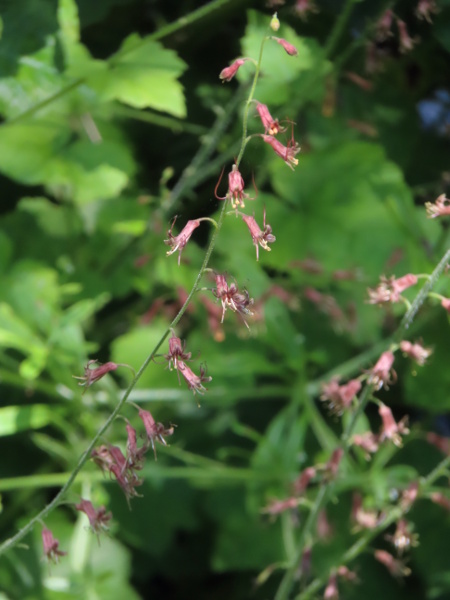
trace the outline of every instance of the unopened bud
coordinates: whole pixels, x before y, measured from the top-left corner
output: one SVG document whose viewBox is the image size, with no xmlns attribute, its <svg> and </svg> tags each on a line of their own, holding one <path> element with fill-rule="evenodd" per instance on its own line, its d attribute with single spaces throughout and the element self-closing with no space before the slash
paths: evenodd
<svg viewBox="0 0 450 600">
<path fill-rule="evenodd" d="M 280 22 L 277 16 L 277 13 L 274 13 L 270 23 L 270 28 L 275 32 L 279 30 L 280 26 Z"/>
</svg>

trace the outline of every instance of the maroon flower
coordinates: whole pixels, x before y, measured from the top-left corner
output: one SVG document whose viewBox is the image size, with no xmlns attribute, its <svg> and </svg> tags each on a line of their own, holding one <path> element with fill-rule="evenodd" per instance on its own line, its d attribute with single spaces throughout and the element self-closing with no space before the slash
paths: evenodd
<svg viewBox="0 0 450 600">
<path fill-rule="evenodd" d="M 143 421 L 146 432 L 154 453 L 155 461 L 157 457 L 154 442 L 155 440 L 164 445 L 167 446 L 167 442 L 165 441 L 164 436 L 172 435 L 174 431 L 174 427 L 167 428 L 166 429 L 162 423 L 156 423 L 153 417 L 150 412 L 140 409 L 139 410 L 138 414 L 142 421 Z"/>
<path fill-rule="evenodd" d="M 97 535 L 103 531 L 107 531 L 109 522 L 112 517 L 112 512 L 107 512 L 105 507 L 103 506 L 96 510 L 90 501 L 82 499 L 81 502 L 75 505 L 76 509 L 86 514 L 89 520 L 90 526 L 93 532 L 97 534 Z"/>
<path fill-rule="evenodd" d="M 300 474 L 297 478 L 292 485 L 293 493 L 298 496 L 303 494 L 307 488 L 311 480 L 315 477 L 316 473 L 316 469 L 313 467 L 306 467 Z"/>
<path fill-rule="evenodd" d="M 450 215 L 450 199 L 446 198 L 446 194 L 441 194 L 434 203 L 429 202 L 425 203 L 425 206 L 427 213 L 428 218 L 433 218 Z"/>
<path fill-rule="evenodd" d="M 81 377 L 77 376 L 73 376 L 73 378 L 81 380 L 82 381 L 78 384 L 85 387 L 85 389 L 83 392 L 94 383 L 100 379 L 109 372 L 117 369 L 118 366 L 122 366 L 112 362 L 108 362 L 99 366 L 95 368 L 91 368 L 91 365 L 99 363 L 95 359 L 93 360 L 89 360 L 84 370 L 84 376 Z"/>
<path fill-rule="evenodd" d="M 248 292 L 244 289 L 244 293 L 239 292 L 237 285 L 234 283 L 228 286 L 225 275 L 216 274 L 215 278 L 216 282 L 216 289 L 213 290 L 213 294 L 221 301 L 223 310 L 221 323 L 223 323 L 224 318 L 227 308 L 241 315 L 246 326 L 249 330 L 249 327 L 243 315 L 251 315 L 253 314 L 250 309 L 254 302 L 249 296 Z"/>
<path fill-rule="evenodd" d="M 268 143 L 273 149 L 278 156 L 280 156 L 291 169 L 294 170 L 294 167 L 298 165 L 298 159 L 294 158 L 300 152 L 300 148 L 297 142 L 293 142 L 285 146 L 278 140 L 274 137 L 269 135 L 260 134 L 264 142 Z"/>
<path fill-rule="evenodd" d="M 202 395 L 207 389 L 203 385 L 203 383 L 212 381 L 212 377 L 206 375 L 206 369 L 202 366 L 200 366 L 200 376 L 196 375 L 188 366 L 181 361 L 179 361 L 178 366 L 178 373 L 182 375 L 186 382 L 190 390 L 195 394 L 196 392 Z"/>
<path fill-rule="evenodd" d="M 429 495 L 431 501 L 436 504 L 440 506 L 449 512 L 450 512 L 450 499 L 441 492 L 434 492 Z"/>
<path fill-rule="evenodd" d="M 139 496 L 135 489 L 138 486 L 142 485 L 143 481 L 138 476 L 135 471 L 140 468 L 140 466 L 125 458 L 120 448 L 113 446 L 109 446 L 102 445 L 92 451 L 91 455 L 93 459 L 100 467 L 103 471 L 107 471 L 113 475 L 125 494 L 128 504 L 131 497 Z"/>
<path fill-rule="evenodd" d="M 298 53 L 298 51 L 295 46 L 294 46 L 285 40 L 285 39 L 272 36 L 273 41 L 274 40 L 283 47 L 286 52 L 291 56 L 296 56 Z"/>
<path fill-rule="evenodd" d="M 148 449 L 148 444 L 142 446 L 138 449 L 137 442 L 137 437 L 136 430 L 128 423 L 126 424 L 127 434 L 127 454 L 126 461 L 128 469 L 136 470 L 140 470 L 143 468 L 144 458 L 146 453 Z"/>
<path fill-rule="evenodd" d="M 245 208 L 244 200 L 248 199 L 251 200 L 255 200 L 257 196 L 257 191 L 255 186 L 255 196 L 251 197 L 249 194 L 244 192 L 245 185 L 244 180 L 236 164 L 234 164 L 228 176 L 228 189 L 227 194 L 223 197 L 218 196 L 217 191 L 223 176 L 223 169 L 215 189 L 215 197 L 219 200 L 229 200 L 233 209 L 237 209 L 238 207 Z"/>
<path fill-rule="evenodd" d="M 169 353 L 164 356 L 169 363 L 169 370 L 178 369 L 178 361 L 187 361 L 191 359 L 191 353 L 184 352 L 185 347 L 185 343 L 182 343 L 180 339 L 173 334 L 171 338 L 169 338 Z"/>
<path fill-rule="evenodd" d="M 276 237 L 272 233 L 272 228 L 268 223 L 266 226 L 266 213 L 264 209 L 264 215 L 263 230 L 261 230 L 254 217 L 242 214 L 242 218 L 248 227 L 253 240 L 253 244 L 254 244 L 256 248 L 256 252 L 257 262 L 259 259 L 259 245 L 265 250 L 269 251 L 272 249 L 267 245 L 276 241 Z"/>
<path fill-rule="evenodd" d="M 223 69 L 219 75 L 219 77 L 223 82 L 227 81 L 228 82 L 232 80 L 241 66 L 249 59 L 247 58 L 239 58 L 233 62 L 230 66 Z"/>
<path fill-rule="evenodd" d="M 273 136 L 277 135 L 281 130 L 278 120 L 272 117 L 267 106 L 263 104 L 256 101 L 256 109 L 260 117 L 265 130 L 265 134 Z"/>
<path fill-rule="evenodd" d="M 44 555 L 46 559 L 50 562 L 58 563 L 59 557 L 64 556 L 67 554 L 66 552 L 59 550 L 59 540 L 55 539 L 52 533 L 48 528 L 44 527 L 42 531 L 42 539 Z"/>
<path fill-rule="evenodd" d="M 180 265 L 181 258 L 181 254 L 184 248 L 188 242 L 194 230 L 200 225 L 200 219 L 193 220 L 189 220 L 181 232 L 177 236 L 173 236 L 172 231 L 176 220 L 176 216 L 173 221 L 170 230 L 167 231 L 168 239 L 163 241 L 165 244 L 171 246 L 171 250 L 167 251 L 167 257 L 177 251 L 179 252 L 178 265 Z"/>
</svg>

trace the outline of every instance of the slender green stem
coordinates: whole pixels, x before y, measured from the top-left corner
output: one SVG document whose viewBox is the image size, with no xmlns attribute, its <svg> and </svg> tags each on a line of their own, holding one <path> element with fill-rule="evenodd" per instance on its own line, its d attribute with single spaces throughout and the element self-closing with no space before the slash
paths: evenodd
<svg viewBox="0 0 450 600">
<path fill-rule="evenodd" d="M 324 51 L 325 56 L 328 57 L 332 54 L 347 23 L 349 19 L 354 6 L 356 3 L 362 0 L 347 0 L 347 1 L 344 7 L 340 12 L 339 16 L 331 32 L 326 43 Z"/>
</svg>

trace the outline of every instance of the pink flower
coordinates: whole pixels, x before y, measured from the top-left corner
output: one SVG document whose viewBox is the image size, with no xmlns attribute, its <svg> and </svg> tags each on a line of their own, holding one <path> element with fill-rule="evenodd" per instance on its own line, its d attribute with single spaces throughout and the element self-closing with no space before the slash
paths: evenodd
<svg viewBox="0 0 450 600">
<path fill-rule="evenodd" d="M 247 58 L 239 58 L 233 62 L 230 66 L 223 69 L 219 75 L 219 77 L 223 82 L 227 81 L 228 82 L 232 80 L 241 66 L 249 59 Z"/>
<path fill-rule="evenodd" d="M 354 434 L 351 440 L 353 445 L 362 448 L 366 453 L 365 457 L 368 461 L 370 458 L 370 454 L 374 454 L 378 450 L 379 446 L 378 441 L 378 436 L 371 432 L 372 431 L 368 431 L 362 434 Z"/>
<path fill-rule="evenodd" d="M 200 219 L 193 220 L 189 220 L 181 232 L 177 236 L 173 236 L 172 231 L 176 220 L 176 216 L 173 221 L 172 225 L 170 229 L 167 233 L 168 239 L 163 241 L 165 244 L 171 246 L 171 250 L 166 253 L 168 256 L 179 250 L 178 265 L 180 265 L 181 258 L 181 254 L 184 248 L 188 242 L 194 230 L 200 225 Z"/>
<path fill-rule="evenodd" d="M 197 392 L 202 395 L 208 389 L 203 386 L 203 382 L 210 382 L 212 379 L 212 377 L 206 375 L 206 369 L 202 366 L 200 366 L 200 376 L 196 375 L 190 368 L 181 361 L 179 361 L 178 366 L 178 373 L 182 375 L 186 382 L 189 388 L 194 394 Z"/>
<path fill-rule="evenodd" d="M 435 0 L 419 0 L 419 1 L 415 10 L 415 14 L 417 18 L 421 20 L 425 20 L 429 23 L 433 22 L 432 21 L 431 16 L 432 13 L 436 14 L 438 12 L 438 8 L 436 4 Z"/>
<path fill-rule="evenodd" d="M 108 362 L 95 368 L 91 369 L 91 365 L 98 363 L 98 360 L 89 360 L 84 370 L 84 376 L 81 377 L 75 376 L 72 377 L 76 379 L 83 380 L 78 384 L 81 386 L 85 386 L 85 390 L 89 387 L 94 383 L 100 379 L 109 372 L 117 369 L 119 365 L 113 362 Z"/>
<path fill-rule="evenodd" d="M 445 194 L 441 194 L 434 203 L 429 202 L 425 203 L 425 206 L 427 213 L 428 218 L 433 218 L 450 215 L 450 201 Z"/>
<path fill-rule="evenodd" d="M 256 109 L 260 117 L 265 130 L 265 134 L 273 136 L 277 135 L 281 130 L 279 123 L 277 119 L 274 120 L 269 111 L 267 106 L 256 101 Z"/>
<path fill-rule="evenodd" d="M 392 31 L 391 31 L 394 13 L 391 9 L 387 9 L 383 14 L 379 20 L 376 25 L 376 37 L 378 41 L 385 41 L 388 37 L 392 36 Z"/>
<path fill-rule="evenodd" d="M 419 490 L 419 484 L 417 481 L 413 481 L 402 493 L 400 502 L 401 510 L 408 511 L 417 498 Z"/>
<path fill-rule="evenodd" d="M 63 551 L 59 550 L 59 540 L 55 539 L 52 533 L 48 528 L 44 527 L 42 531 L 42 539 L 44 555 L 47 560 L 58 564 L 59 556 L 65 556 L 67 553 Z"/>
<path fill-rule="evenodd" d="M 340 463 L 342 459 L 344 452 L 343 448 L 338 448 L 333 451 L 331 458 L 325 466 L 326 477 L 329 479 L 336 479 Z"/>
<path fill-rule="evenodd" d="M 393 276 L 388 279 L 384 276 L 381 276 L 379 284 L 376 289 L 368 289 L 369 299 L 368 303 L 372 304 L 393 303 L 398 302 L 402 299 L 401 294 L 402 292 L 417 283 L 417 276 L 413 274 L 409 274 L 397 279 Z"/>
<path fill-rule="evenodd" d="M 364 509 L 362 503 L 362 498 L 360 494 L 354 492 L 352 502 L 351 520 L 356 524 L 356 530 L 367 529 L 374 529 L 379 523 L 382 517 L 379 511 Z"/>
<path fill-rule="evenodd" d="M 395 577 L 406 576 L 410 575 L 411 570 L 405 566 L 403 562 L 399 560 L 394 558 L 391 554 L 386 551 L 382 550 L 376 550 L 374 553 L 375 558 L 387 568 L 391 574 Z"/>
<path fill-rule="evenodd" d="M 430 498 L 432 502 L 440 506 L 445 509 L 445 510 L 450 511 L 450 498 L 449 498 L 442 493 L 440 492 L 435 492 L 430 494 Z"/>
<path fill-rule="evenodd" d="M 266 214 L 264 209 L 264 213 L 263 232 L 259 227 L 254 217 L 242 214 L 242 218 L 247 225 L 253 240 L 253 244 L 254 244 L 256 248 L 256 252 L 257 262 L 259 259 L 259 246 L 265 250 L 269 251 L 272 249 L 267 245 L 276 241 L 276 237 L 272 233 L 272 228 L 268 223 L 266 226 Z"/>
<path fill-rule="evenodd" d="M 412 50 L 413 46 L 419 41 L 415 38 L 411 38 L 408 32 L 406 24 L 403 20 L 397 18 L 397 25 L 399 33 L 399 42 L 400 52 L 403 54 L 408 52 Z"/>
<path fill-rule="evenodd" d="M 380 357 L 374 367 L 370 370 L 369 375 L 368 382 L 379 390 L 384 386 L 386 387 L 396 381 L 396 374 L 392 367 L 395 358 L 393 353 L 390 351 L 385 351 Z"/>
<path fill-rule="evenodd" d="M 401 436 L 409 433 L 409 430 L 406 426 L 406 418 L 403 419 L 397 424 L 394 418 L 391 409 L 381 402 L 379 408 L 379 413 L 382 420 L 382 428 L 380 434 L 380 441 L 387 439 L 391 440 L 395 445 L 400 447 L 402 444 L 402 440 Z"/>
<path fill-rule="evenodd" d="M 303 470 L 297 478 L 292 485 L 293 493 L 298 496 L 303 494 L 307 488 L 311 480 L 315 477 L 316 473 L 316 469 L 313 467 L 308 467 Z"/>
<path fill-rule="evenodd" d="M 237 209 L 238 207 L 245 208 L 244 199 L 254 200 L 257 196 L 256 186 L 255 189 L 256 194 L 253 198 L 247 193 L 244 192 L 245 182 L 236 164 L 234 164 L 228 176 L 228 181 L 229 187 L 226 196 L 222 197 L 218 197 L 217 190 L 222 178 L 223 170 L 215 189 L 215 197 L 219 200 L 230 200 L 232 208 Z"/>
<path fill-rule="evenodd" d="M 285 39 L 272 36 L 273 41 L 274 40 L 283 47 L 286 52 L 291 56 L 296 56 L 298 53 L 298 51 L 295 46 L 294 46 L 285 40 Z"/>
<path fill-rule="evenodd" d="M 247 315 L 252 316 L 253 314 L 250 308 L 253 304 L 254 300 L 250 298 L 248 293 L 245 289 L 242 294 L 235 283 L 233 283 L 228 286 L 225 275 L 218 274 L 215 276 L 216 284 L 216 289 L 213 290 L 213 294 L 221 301 L 223 311 L 221 323 L 223 323 L 225 313 L 228 308 L 234 312 L 240 313 L 247 328 L 249 327 L 243 315 Z"/>
<path fill-rule="evenodd" d="M 400 342 L 400 347 L 401 351 L 415 361 L 418 365 L 423 366 L 428 358 L 432 354 L 432 350 L 428 348 L 424 348 L 421 344 L 417 343 L 412 343 L 405 340 Z"/>
<path fill-rule="evenodd" d="M 441 301 L 441 305 L 446 311 L 450 313 L 450 298 L 443 298 Z"/>
<path fill-rule="evenodd" d="M 434 446 L 443 453 L 450 456 L 450 439 L 446 437 L 440 436 L 433 432 L 427 432 L 426 437 L 427 441 Z"/>
<path fill-rule="evenodd" d="M 340 415 L 351 406 L 352 401 L 361 388 L 361 383 L 358 379 L 350 380 L 346 385 L 338 385 L 338 378 L 333 378 L 331 381 L 322 385 L 322 394 L 320 398 L 321 400 L 329 403 L 328 405 L 332 414 Z"/>
<path fill-rule="evenodd" d="M 137 437 L 136 430 L 128 423 L 126 424 L 127 434 L 127 451 L 126 464 L 128 469 L 137 470 L 141 470 L 143 467 L 144 458 L 146 453 L 148 449 L 148 444 L 141 446 L 143 447 L 138 448 L 137 443 Z"/>
<path fill-rule="evenodd" d="M 318 514 L 316 527 L 318 539 L 328 541 L 333 537 L 334 531 L 334 527 L 330 522 L 328 518 L 326 510 L 322 509 Z"/>
<path fill-rule="evenodd" d="M 138 486 L 142 485 L 143 481 L 137 475 L 136 471 L 141 466 L 133 463 L 133 461 L 127 460 L 120 449 L 115 446 L 109 446 L 102 445 L 92 451 L 91 456 L 104 472 L 106 470 L 114 476 L 117 482 L 124 492 L 128 503 L 131 497 L 139 496 L 135 489 Z"/>
<path fill-rule="evenodd" d="M 319 11 L 315 5 L 313 0 L 296 0 L 296 3 L 294 7 L 294 11 L 302 20 L 307 21 L 308 13 L 316 13 Z"/>
<path fill-rule="evenodd" d="M 155 459 L 156 461 L 156 451 L 154 443 L 155 440 L 166 446 L 167 446 L 167 442 L 165 441 L 164 436 L 168 436 L 172 435 L 174 431 L 174 427 L 167 428 L 166 429 L 162 423 L 156 423 L 153 417 L 150 412 L 140 409 L 139 410 L 138 414 L 144 424 L 145 429 L 150 443 L 154 452 Z"/>
<path fill-rule="evenodd" d="M 337 583 L 337 573 L 332 573 L 329 578 L 328 582 L 323 595 L 324 600 L 339 600 L 339 595 Z"/>
<path fill-rule="evenodd" d="M 97 535 L 103 531 L 108 530 L 108 524 L 112 517 L 112 512 L 107 512 L 105 507 L 103 506 L 96 510 L 90 501 L 82 499 L 81 502 L 75 505 L 76 509 L 86 514 L 89 520 L 90 526 L 92 531 L 97 534 Z"/>
<path fill-rule="evenodd" d="M 298 507 L 299 503 L 299 499 L 295 497 L 291 497 L 284 500 L 279 500 L 275 499 L 271 501 L 267 507 L 262 510 L 263 513 L 274 515 L 279 514 L 288 510 L 293 509 Z"/>
<path fill-rule="evenodd" d="M 298 160 L 294 157 L 300 152 L 300 148 L 297 142 L 294 142 L 287 146 L 285 146 L 278 140 L 274 137 L 269 135 L 265 135 L 261 134 L 260 137 L 262 137 L 263 141 L 271 145 L 276 154 L 281 157 L 290 168 L 294 171 L 294 166 L 298 166 Z"/>
</svg>

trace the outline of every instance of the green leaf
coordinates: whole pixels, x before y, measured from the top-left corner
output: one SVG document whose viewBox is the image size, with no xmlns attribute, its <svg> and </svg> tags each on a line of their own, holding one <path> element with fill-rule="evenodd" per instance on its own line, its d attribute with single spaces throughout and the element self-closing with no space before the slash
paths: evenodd
<svg viewBox="0 0 450 600">
<path fill-rule="evenodd" d="M 182 85 L 176 80 L 186 68 L 185 62 L 179 59 L 174 51 L 166 49 L 160 44 L 147 38 L 142 38 L 136 34 L 132 34 L 126 39 L 117 53 L 110 58 L 108 72 L 98 74 L 95 79 L 89 80 L 89 84 L 97 91 L 103 100 L 118 100 L 124 103 L 137 108 L 144 108 L 149 107 L 181 117 L 186 117 L 186 109 Z"/>
<path fill-rule="evenodd" d="M 0 436 L 5 436 L 14 434 L 20 431 L 24 431 L 32 429 L 37 429 L 43 427 L 52 422 L 53 416 L 53 409 L 47 405 L 41 404 L 36 404 L 29 406 L 11 406 L 0 408 Z"/>
</svg>

